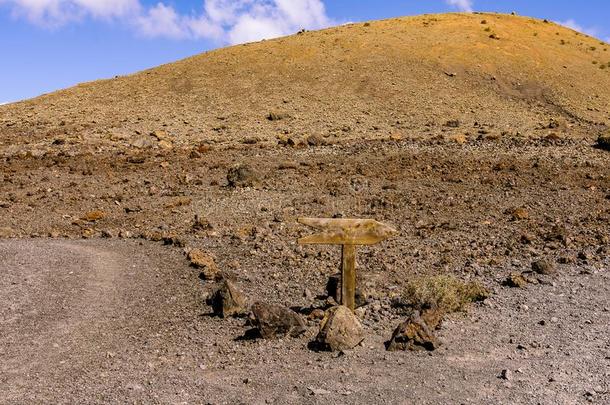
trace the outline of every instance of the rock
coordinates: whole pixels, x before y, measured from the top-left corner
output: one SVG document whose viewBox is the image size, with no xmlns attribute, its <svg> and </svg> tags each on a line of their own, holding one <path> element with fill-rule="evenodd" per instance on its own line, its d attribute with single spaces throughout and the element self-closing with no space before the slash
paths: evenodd
<svg viewBox="0 0 610 405">
<path fill-rule="evenodd" d="M 510 287 L 521 288 L 525 288 L 527 284 L 527 281 L 523 275 L 519 273 L 513 272 L 507 277 L 503 284 Z"/>
<path fill-rule="evenodd" d="M 454 135 L 448 138 L 451 140 L 451 141 L 461 145 L 466 143 L 467 139 L 465 135 L 463 134 L 457 134 L 459 135 Z"/>
<path fill-rule="evenodd" d="M 285 114 L 277 112 L 271 112 L 265 117 L 270 121 L 277 121 L 287 118 L 287 114 Z"/>
<path fill-rule="evenodd" d="M 308 318 L 314 320 L 321 320 L 324 318 L 325 314 L 325 313 L 322 309 L 316 308 L 308 315 Z"/>
<path fill-rule="evenodd" d="M 457 120 L 448 120 L 445 124 L 446 127 L 457 128 L 460 126 L 460 121 L 456 119 Z"/>
<path fill-rule="evenodd" d="M 286 336 L 297 337 L 304 333 L 306 329 L 305 323 L 301 316 L 292 310 L 280 305 L 257 302 L 252 307 L 252 312 L 254 316 L 256 326 L 260 332 L 261 336 L 266 339 L 272 339 Z"/>
<path fill-rule="evenodd" d="M 150 137 L 142 136 L 144 137 L 139 137 L 135 139 L 131 142 L 131 146 L 135 148 L 140 149 L 148 148 L 153 146 L 153 141 Z"/>
<path fill-rule="evenodd" d="M 420 315 L 416 310 L 407 320 L 399 325 L 395 330 L 390 340 L 387 345 L 387 350 L 390 351 L 418 350 L 423 349 L 430 351 L 435 350 L 439 345 L 438 341 L 434 335 L 433 330 Z"/>
<path fill-rule="evenodd" d="M 600 135 L 597 140 L 597 147 L 604 150 L 610 151 L 610 133 L 604 135 Z"/>
<path fill-rule="evenodd" d="M 105 218 L 108 215 L 103 211 L 99 210 L 95 210 L 87 213 L 86 213 L 82 219 L 89 222 L 95 222 Z"/>
<path fill-rule="evenodd" d="M 215 315 L 225 318 L 233 316 L 239 316 L 246 315 L 248 311 L 246 298 L 233 282 L 229 280 L 225 280 L 212 296 L 211 300 L 211 304 Z"/>
<path fill-rule="evenodd" d="M 342 286 L 341 281 L 341 272 L 330 276 L 327 282 L 326 288 L 328 296 L 333 298 L 336 302 L 340 302 L 341 296 L 341 290 Z M 367 296 L 361 285 L 357 285 L 362 283 L 357 283 L 355 294 L 355 300 L 356 308 L 366 305 L 368 302 Z"/>
<path fill-rule="evenodd" d="M 199 249 L 191 249 L 188 254 L 188 259 L 190 262 L 191 266 L 202 270 L 202 274 L 205 280 L 218 280 L 220 276 L 220 273 L 213 256 Z"/>
<path fill-rule="evenodd" d="M 247 165 L 238 165 L 229 169 L 227 176 L 228 183 L 230 187 L 253 187 L 259 182 L 258 175 L 252 168 Z"/>
<path fill-rule="evenodd" d="M 14 231 L 12 228 L 8 227 L 0 227 L 0 238 L 9 238 L 13 236 L 14 235 Z"/>
<path fill-rule="evenodd" d="M 358 319 L 349 308 L 342 306 L 336 306 L 328 310 L 320 326 L 320 330 L 316 338 L 315 343 L 317 347 L 323 350 L 338 351 L 352 349 L 364 340 L 364 333 L 362 325 Z"/>
<path fill-rule="evenodd" d="M 553 275 L 557 273 L 556 267 L 555 267 L 554 263 L 548 260 L 544 259 L 533 262 L 531 266 L 533 271 L 538 274 L 547 275 Z"/>
<path fill-rule="evenodd" d="M 316 135 L 311 135 L 306 138 L 306 141 L 309 146 L 319 146 L 323 144 L 323 140 L 320 136 Z"/>
<path fill-rule="evenodd" d="M 529 218 L 529 214 L 527 210 L 525 208 L 521 207 L 517 207 L 515 208 L 510 209 L 506 212 L 510 215 L 511 215 L 513 220 L 520 220 L 527 219 Z"/>
<path fill-rule="evenodd" d="M 506 369 L 505 369 L 501 371 L 500 378 L 508 381 L 512 380 L 512 373 L 510 370 Z"/>
</svg>

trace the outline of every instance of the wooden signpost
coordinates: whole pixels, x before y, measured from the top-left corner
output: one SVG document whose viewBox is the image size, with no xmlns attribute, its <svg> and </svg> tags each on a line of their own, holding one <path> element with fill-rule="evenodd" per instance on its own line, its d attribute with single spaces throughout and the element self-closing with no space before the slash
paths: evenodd
<svg viewBox="0 0 610 405">
<path fill-rule="evenodd" d="M 298 239 L 298 244 L 323 244 L 342 245 L 342 265 L 341 304 L 346 306 L 353 311 L 355 307 L 356 273 L 356 258 L 355 249 L 356 245 L 370 245 L 379 243 L 397 234 L 396 230 L 373 219 L 336 219 L 314 218 L 299 218 L 297 222 L 321 230 L 322 232 Z"/>
</svg>

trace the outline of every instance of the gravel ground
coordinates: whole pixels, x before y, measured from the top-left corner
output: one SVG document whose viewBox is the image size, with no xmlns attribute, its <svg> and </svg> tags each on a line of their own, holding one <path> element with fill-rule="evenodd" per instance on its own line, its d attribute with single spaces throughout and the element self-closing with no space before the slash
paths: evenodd
<svg viewBox="0 0 610 405">
<path fill-rule="evenodd" d="M 608 261 L 600 271 L 574 266 L 552 280 L 523 289 L 495 288 L 497 293 L 465 314 L 455 314 L 445 321 L 438 335 L 444 343 L 436 352 L 385 352 L 383 343 L 392 334 L 391 322 L 367 328 L 364 344 L 344 354 L 320 353 L 308 350 L 306 345 L 318 329 L 311 322 L 304 338 L 272 341 L 239 339 L 246 329 L 244 320 L 214 318 L 203 304 L 204 287 L 179 251 L 150 242 L 121 241 L 13 240 L 0 243 L 1 332 L 0 337 L 0 397 L 2 403 L 317 403 L 516 403 L 569 404 L 590 402 L 602 404 L 610 401 L 610 349 L 607 333 L 610 322 L 610 291 Z"/>
</svg>

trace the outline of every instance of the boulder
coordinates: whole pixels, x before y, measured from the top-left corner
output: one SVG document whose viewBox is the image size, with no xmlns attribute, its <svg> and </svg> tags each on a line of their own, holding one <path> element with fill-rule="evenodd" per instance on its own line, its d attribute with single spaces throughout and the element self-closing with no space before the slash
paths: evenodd
<svg viewBox="0 0 610 405">
<path fill-rule="evenodd" d="M 352 349 L 364 340 L 364 331 L 360 322 L 350 309 L 344 306 L 337 306 L 328 310 L 320 326 L 320 330 L 315 341 L 315 346 L 321 350 L 339 351 Z"/>
<path fill-rule="evenodd" d="M 246 297 L 231 280 L 224 280 L 218 289 L 213 294 L 211 300 L 211 305 L 215 315 L 225 318 L 233 316 L 240 316 L 247 315 L 248 311 Z"/>
<path fill-rule="evenodd" d="M 268 339 L 280 338 L 285 336 L 298 337 L 306 331 L 306 326 L 304 321 L 300 315 L 290 309 L 280 305 L 257 302 L 252 307 L 252 313 L 254 317 L 254 323 L 263 338 Z"/>
<path fill-rule="evenodd" d="M 387 351 L 414 350 L 426 350 L 431 351 L 436 349 L 439 344 L 433 332 L 433 328 L 424 320 L 418 311 L 415 311 L 407 320 L 399 325 L 394 331 L 391 339 L 387 344 Z"/>
</svg>

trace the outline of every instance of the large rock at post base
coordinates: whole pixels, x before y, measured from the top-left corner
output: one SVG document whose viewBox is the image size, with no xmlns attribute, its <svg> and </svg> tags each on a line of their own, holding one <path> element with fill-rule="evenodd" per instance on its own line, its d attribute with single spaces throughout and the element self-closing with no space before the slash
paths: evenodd
<svg viewBox="0 0 610 405">
<path fill-rule="evenodd" d="M 353 348 L 363 341 L 364 337 L 364 332 L 362 326 L 357 318 L 350 309 L 344 306 L 336 306 L 328 310 L 324 318 L 321 323 L 319 332 L 314 343 L 319 349 L 332 351 L 349 350 Z"/>
<path fill-rule="evenodd" d="M 306 332 L 306 326 L 304 321 L 300 315 L 290 309 L 280 305 L 257 302 L 252 307 L 252 312 L 254 316 L 254 321 L 262 337 L 266 339 L 272 339 L 286 336 L 297 337 Z"/>
<path fill-rule="evenodd" d="M 216 292 L 212 295 L 211 304 L 215 315 L 223 317 L 239 316 L 246 315 L 248 312 L 247 301 L 245 296 L 231 280 L 224 280 Z"/>
<path fill-rule="evenodd" d="M 434 335 L 433 328 L 421 317 L 419 312 L 415 311 L 407 320 L 399 325 L 395 330 L 390 341 L 387 343 L 387 351 L 412 350 L 419 350 L 423 349 L 431 351 L 437 348 L 439 344 L 438 341 Z"/>
<path fill-rule="evenodd" d="M 342 277 L 341 272 L 330 276 L 327 282 L 326 288 L 328 296 L 333 298 L 336 302 L 340 302 L 341 298 L 342 281 Z M 355 292 L 355 304 L 357 308 L 366 305 L 368 302 L 367 295 L 365 291 L 362 287 L 362 283 L 357 279 L 357 286 Z"/>
</svg>

